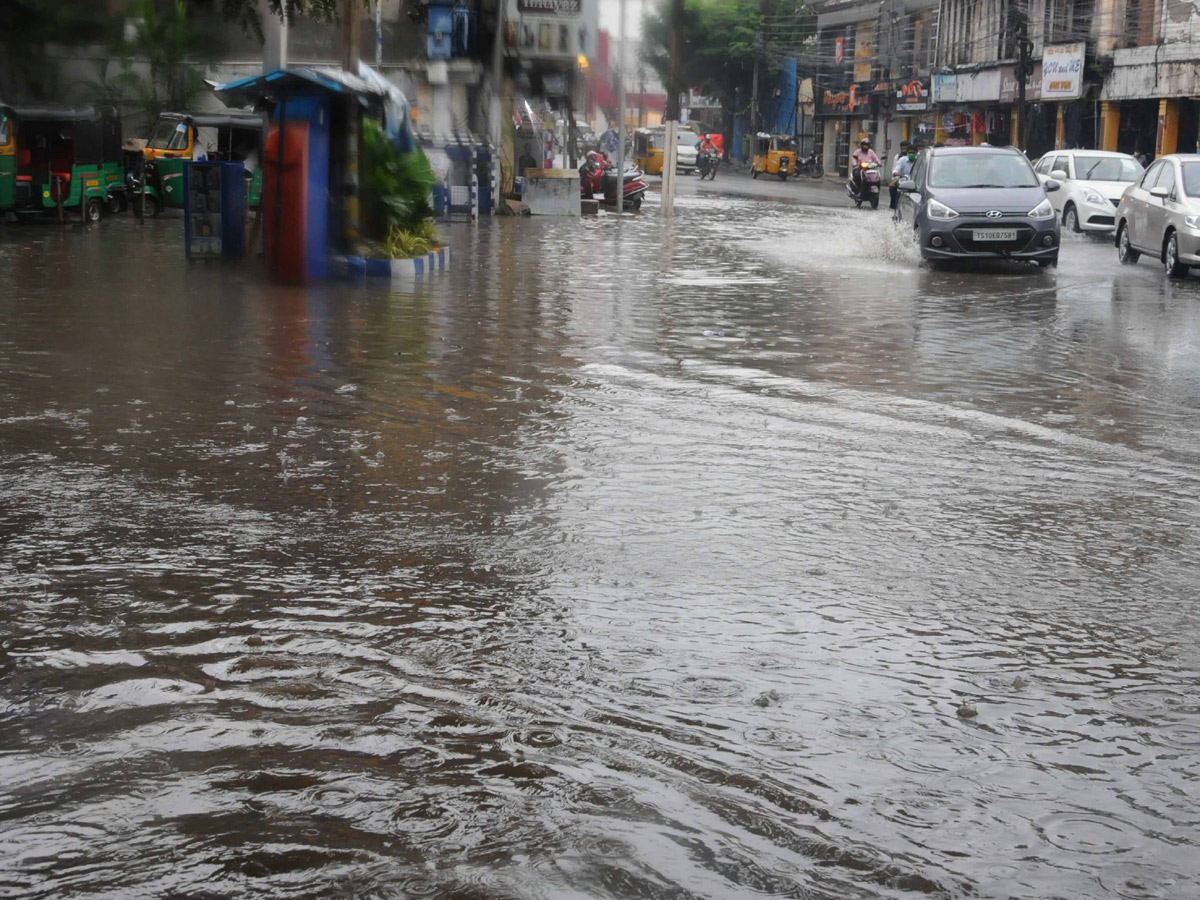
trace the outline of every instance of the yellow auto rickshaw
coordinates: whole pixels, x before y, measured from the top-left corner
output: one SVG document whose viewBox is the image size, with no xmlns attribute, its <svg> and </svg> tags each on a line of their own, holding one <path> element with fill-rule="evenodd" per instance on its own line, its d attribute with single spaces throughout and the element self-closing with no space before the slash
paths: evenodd
<svg viewBox="0 0 1200 900">
<path fill-rule="evenodd" d="M 662 175 L 665 152 L 665 129 L 659 129 L 643 128 L 636 131 L 634 137 L 634 156 L 636 165 L 647 175 Z"/>
<path fill-rule="evenodd" d="M 755 179 L 760 173 L 777 175 L 784 182 L 790 175 L 795 174 L 797 157 L 795 139 L 788 135 L 773 135 L 766 133 L 758 133 L 754 139 L 754 149 L 752 163 L 752 174 Z"/>
</svg>

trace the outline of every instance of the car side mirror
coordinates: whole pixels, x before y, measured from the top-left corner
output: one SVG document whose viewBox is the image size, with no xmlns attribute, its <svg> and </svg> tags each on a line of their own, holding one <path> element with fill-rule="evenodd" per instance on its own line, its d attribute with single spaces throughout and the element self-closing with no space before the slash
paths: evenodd
<svg viewBox="0 0 1200 900">
<path fill-rule="evenodd" d="M 1157 198 L 1164 199 L 1169 196 L 1169 192 L 1166 187 L 1156 186 L 1149 190 L 1150 195 Z"/>
<path fill-rule="evenodd" d="M 1067 180 L 1069 177 L 1068 173 L 1064 170 L 1056 169 L 1051 172 L 1051 179 Z"/>
<path fill-rule="evenodd" d="M 911 179 L 901 179 L 897 186 L 899 191 L 909 193 L 915 192 L 917 188 L 915 182 Z"/>
<path fill-rule="evenodd" d="M 1061 188 L 1061 184 L 1057 181 L 1051 178 L 1046 180 L 1043 185 L 1046 192 L 1048 193 L 1057 191 Z"/>
</svg>

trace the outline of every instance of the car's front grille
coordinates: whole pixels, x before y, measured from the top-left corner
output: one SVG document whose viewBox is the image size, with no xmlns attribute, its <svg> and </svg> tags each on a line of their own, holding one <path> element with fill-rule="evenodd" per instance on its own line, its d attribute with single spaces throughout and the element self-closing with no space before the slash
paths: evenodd
<svg viewBox="0 0 1200 900">
<path fill-rule="evenodd" d="M 1016 233 L 1016 239 L 1012 241 L 976 241 L 973 234 L 977 228 L 986 229 L 987 225 L 972 225 L 955 228 L 953 233 L 956 240 L 963 249 L 969 251 L 989 251 L 1004 252 L 1019 251 L 1026 247 L 1033 237 L 1034 229 L 1027 225 L 1019 225 L 1015 227 Z"/>
</svg>

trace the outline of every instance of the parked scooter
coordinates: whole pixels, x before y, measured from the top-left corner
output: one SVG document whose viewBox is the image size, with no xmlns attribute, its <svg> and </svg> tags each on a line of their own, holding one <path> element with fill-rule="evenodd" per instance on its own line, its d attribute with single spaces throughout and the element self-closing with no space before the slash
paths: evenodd
<svg viewBox="0 0 1200 900">
<path fill-rule="evenodd" d="M 590 152 L 579 168 L 580 174 L 581 198 L 592 199 L 597 194 L 601 194 L 603 203 L 616 207 L 617 203 L 617 171 L 604 153 Z M 623 208 L 639 210 L 648 187 L 641 171 L 633 166 L 628 166 L 625 171 Z"/>
<path fill-rule="evenodd" d="M 860 208 L 864 202 L 868 202 L 873 210 L 878 208 L 880 197 L 880 184 L 881 180 L 879 163 L 862 161 L 856 164 L 852 170 L 851 177 L 846 186 L 847 195 L 855 202 L 856 208 Z"/>
<path fill-rule="evenodd" d="M 710 180 L 714 180 L 719 166 L 719 157 L 715 151 L 703 151 L 698 154 L 697 164 L 700 181 L 707 177 Z"/>
</svg>

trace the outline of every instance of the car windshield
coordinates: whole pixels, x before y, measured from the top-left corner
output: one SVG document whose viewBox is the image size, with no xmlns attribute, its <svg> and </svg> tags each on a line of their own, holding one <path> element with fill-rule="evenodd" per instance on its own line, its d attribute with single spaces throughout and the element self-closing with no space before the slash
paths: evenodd
<svg viewBox="0 0 1200 900">
<path fill-rule="evenodd" d="M 186 149 L 187 143 L 187 137 L 186 124 L 177 120 L 163 119 L 158 121 L 147 145 L 150 149 L 167 150 L 179 150 Z"/>
<path fill-rule="evenodd" d="M 1188 197 L 1200 197 L 1200 161 L 1195 161 L 1191 162 L 1183 162 L 1181 166 L 1182 172 L 1184 192 Z"/>
<path fill-rule="evenodd" d="M 1139 179 L 1144 169 L 1133 158 L 1096 156 L 1075 156 L 1076 175 L 1079 180 L 1104 181 L 1130 183 Z"/>
<path fill-rule="evenodd" d="M 934 154 L 930 162 L 928 184 L 933 187 L 950 188 L 1019 188 L 1036 187 L 1038 182 L 1031 167 L 1025 159 L 1013 153 L 968 152 L 943 155 Z"/>
<path fill-rule="evenodd" d="M 678 147 L 687 148 L 691 149 L 695 147 L 699 139 L 694 133 L 689 132 L 687 133 L 681 133 L 678 138 Z"/>
</svg>

